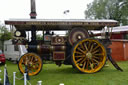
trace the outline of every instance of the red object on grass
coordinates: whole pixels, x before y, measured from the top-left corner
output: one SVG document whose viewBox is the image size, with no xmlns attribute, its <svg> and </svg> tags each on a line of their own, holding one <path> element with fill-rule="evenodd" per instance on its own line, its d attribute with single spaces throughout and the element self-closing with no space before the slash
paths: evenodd
<svg viewBox="0 0 128 85">
<path fill-rule="evenodd" d="M 0 50 L 0 64 L 3 63 L 1 64 L 5 64 L 5 60 L 6 61 L 4 53 Z"/>
</svg>

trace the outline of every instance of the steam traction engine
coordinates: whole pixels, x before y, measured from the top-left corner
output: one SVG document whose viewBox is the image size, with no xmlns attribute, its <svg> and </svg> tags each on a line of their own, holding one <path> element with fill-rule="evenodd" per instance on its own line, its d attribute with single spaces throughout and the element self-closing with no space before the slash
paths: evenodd
<svg viewBox="0 0 128 85">
<path fill-rule="evenodd" d="M 81 20 L 73 19 L 56 19 L 52 20 L 48 19 L 36 19 L 36 15 L 35 8 L 32 7 L 30 17 L 31 15 L 31 19 L 19 20 L 14 20 L 16 19 L 10 20 L 6 20 L 5 23 L 13 26 L 17 29 L 15 30 L 13 42 L 15 44 L 21 44 L 25 45 L 28 51 L 28 53 L 24 54 L 19 60 L 18 66 L 21 73 L 25 73 L 25 68 L 27 65 L 29 75 L 34 75 L 38 74 L 41 70 L 42 68 L 43 60 L 49 60 L 54 61 L 57 65 L 61 66 L 61 64 L 70 65 L 71 65 L 76 68 L 81 72 L 86 73 L 93 73 L 97 72 L 101 70 L 105 64 L 107 57 L 112 63 L 116 68 L 122 71 L 122 69 L 118 67 L 118 66 L 111 57 L 110 54 L 110 48 L 107 47 L 111 44 L 111 42 L 109 38 L 109 32 L 107 32 L 103 35 L 106 37 L 100 39 L 94 37 L 91 31 L 94 30 L 102 30 L 105 26 L 110 27 L 116 26 L 117 25 L 117 21 L 113 20 L 89 20 L 79 19 Z M 37 31 L 42 31 L 43 36 L 41 41 L 36 39 L 36 35 Z M 57 32 L 66 31 L 66 34 L 63 36 L 57 35 L 56 36 L 55 31 Z M 35 6 L 34 1 L 35 0 L 31 0 L 31 6 Z"/>
<path fill-rule="evenodd" d="M 106 26 L 111 27 L 111 26 L 115 26 L 117 25 L 117 21 L 112 20 L 102 21 L 90 20 L 92 21 L 82 20 L 45 20 L 31 19 L 29 20 L 8 20 L 7 19 L 6 24 L 14 25 L 16 29 L 16 32 L 14 33 L 15 37 L 14 36 L 13 43 L 16 44 L 22 44 L 26 45 L 28 52 L 22 56 L 21 57 L 18 64 L 19 69 L 23 74 L 24 72 L 25 66 L 27 66 L 29 70 L 29 75 L 35 75 L 39 73 L 41 71 L 43 62 L 41 61 L 44 60 L 50 60 L 54 61 L 57 65 L 61 66 L 61 64 L 72 65 L 78 69 L 80 71 L 86 73 L 93 73 L 98 71 L 101 70 L 105 63 L 108 55 L 108 57 L 111 61 L 110 53 L 110 49 L 108 47 L 111 43 L 109 39 L 108 33 L 105 33 L 105 37 L 101 39 L 96 38 L 92 37 L 92 34 L 88 32 L 91 30 L 100 30 Z M 36 40 L 36 33 L 38 30 L 42 31 L 43 35 L 43 36 L 42 40 Z M 55 36 L 54 31 L 59 32 L 63 31 L 62 30 L 67 32 L 65 36 L 56 35 Z M 27 40 L 26 36 L 25 32 L 29 32 L 27 31 L 31 32 L 31 35 L 30 34 Z M 30 37 L 31 36 L 31 40 L 29 39 Z"/>
</svg>

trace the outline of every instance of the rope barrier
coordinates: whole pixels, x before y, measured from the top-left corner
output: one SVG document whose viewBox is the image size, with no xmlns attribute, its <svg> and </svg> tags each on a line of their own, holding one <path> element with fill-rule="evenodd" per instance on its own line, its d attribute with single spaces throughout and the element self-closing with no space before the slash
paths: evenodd
<svg viewBox="0 0 128 85">
<path fill-rule="evenodd" d="M 25 73 L 24 76 L 20 77 L 22 78 L 17 78 L 16 76 L 16 72 L 13 72 L 13 85 L 15 85 L 15 80 L 17 79 L 18 80 L 22 80 L 24 77 L 24 85 L 27 85 L 27 83 L 30 85 L 32 84 L 28 81 L 26 76 L 28 75 Z"/>
<path fill-rule="evenodd" d="M 13 72 L 13 81 L 13 85 L 15 85 L 16 79 L 19 80 L 25 79 L 24 80 L 24 85 L 28 85 L 27 84 L 31 85 L 31 84 L 27 79 L 27 73 L 25 73 L 23 74 L 25 75 L 20 78 L 16 77 L 16 72 Z M 5 65 L 4 72 L 4 84 L 2 85 L 6 85 L 6 79 L 8 80 L 10 80 L 6 78 L 8 77 L 11 78 L 12 76 L 9 76 L 7 72 L 6 66 Z M 38 81 L 38 85 L 43 85 L 41 84 L 42 82 L 42 81 Z M 63 85 L 65 84 L 61 84 L 59 85 Z M 1 69 L 0 72 L 2 72 Z M 9 83 L 8 81 L 9 85 L 11 84 Z M 1 77 L 0 80 L 1 82 Z"/>
<path fill-rule="evenodd" d="M 27 83 L 30 85 L 32 84 L 27 80 L 27 73 L 24 73 L 24 76 L 20 78 L 17 78 L 16 76 L 16 72 L 13 72 L 13 85 L 15 85 L 16 78 L 18 80 L 20 80 L 24 78 L 24 85 L 27 85 Z M 6 76 L 8 76 L 6 72 L 6 69 L 4 69 L 4 85 L 6 85 Z M 42 85 L 42 81 L 38 81 L 37 84 L 38 85 Z M 60 83 L 59 85 L 64 85 L 64 83 Z M 1 73 L 1 69 L 0 71 Z M 0 80 L 1 82 L 1 78 Z"/>
<path fill-rule="evenodd" d="M 30 85 L 32 84 L 27 80 L 27 83 Z"/>
<path fill-rule="evenodd" d="M 6 77 L 7 75 L 10 79 L 11 78 L 14 76 L 9 76 L 6 72 Z"/>
<path fill-rule="evenodd" d="M 17 80 L 21 80 L 25 77 L 23 76 L 20 78 L 19 78 L 15 76 L 15 77 Z"/>
</svg>

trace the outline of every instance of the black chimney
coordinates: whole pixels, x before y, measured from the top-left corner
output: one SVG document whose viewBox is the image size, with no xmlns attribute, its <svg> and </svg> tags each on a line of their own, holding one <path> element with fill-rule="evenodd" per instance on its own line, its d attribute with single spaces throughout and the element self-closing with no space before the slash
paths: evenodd
<svg viewBox="0 0 128 85">
<path fill-rule="evenodd" d="M 31 9 L 30 18 L 32 19 L 36 19 L 37 14 L 36 13 L 36 7 L 35 0 L 31 0 Z"/>
</svg>

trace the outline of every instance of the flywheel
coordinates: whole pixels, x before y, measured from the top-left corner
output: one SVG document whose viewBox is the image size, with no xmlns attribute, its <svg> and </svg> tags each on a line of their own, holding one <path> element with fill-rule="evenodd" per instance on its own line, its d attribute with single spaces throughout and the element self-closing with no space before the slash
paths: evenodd
<svg viewBox="0 0 128 85">
<path fill-rule="evenodd" d="M 71 46 L 72 45 L 73 45 L 78 41 L 82 39 L 90 37 L 89 36 L 89 34 L 87 30 L 81 27 L 76 27 L 78 28 L 74 28 L 70 31 L 68 39 Z"/>
<path fill-rule="evenodd" d="M 25 72 L 26 67 L 28 71 L 28 75 L 32 76 L 38 74 L 42 69 L 42 59 L 40 58 L 41 57 L 34 53 L 27 53 L 22 56 L 21 57 L 18 63 L 18 67 L 21 73 L 25 73 Z"/>
<path fill-rule="evenodd" d="M 87 39 L 83 39 L 79 41 L 79 42 L 75 44 L 73 49 L 72 52 L 72 62 L 76 68 L 80 71 L 84 73 L 93 73 L 97 72 L 101 70 L 105 64 L 106 60 L 106 49 L 104 47 L 98 40 L 94 39 L 90 39 L 86 38 Z"/>
</svg>

